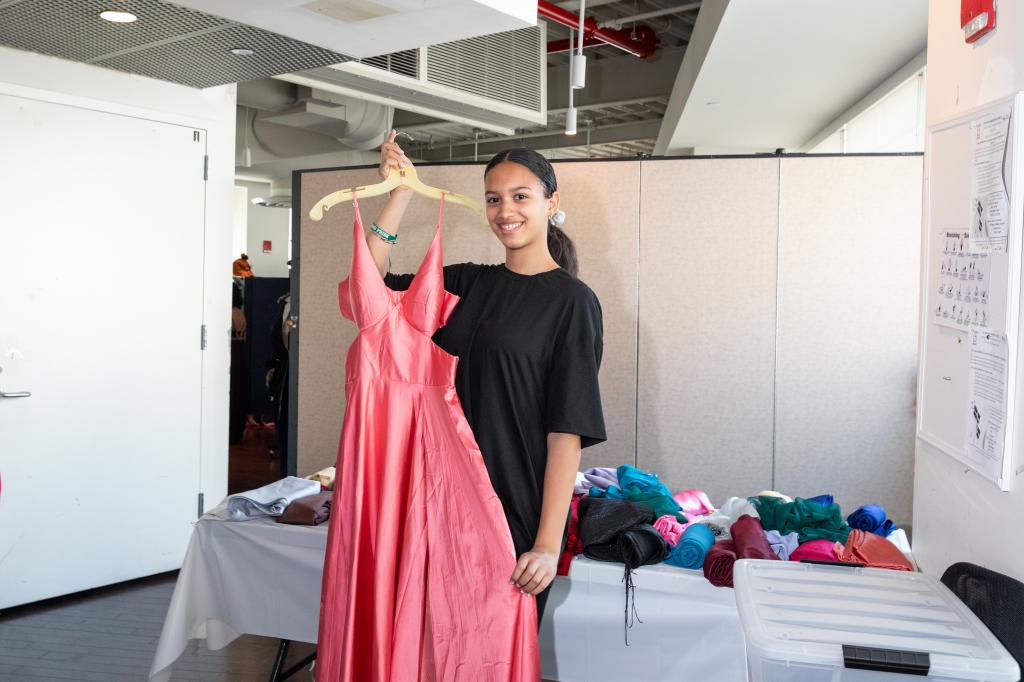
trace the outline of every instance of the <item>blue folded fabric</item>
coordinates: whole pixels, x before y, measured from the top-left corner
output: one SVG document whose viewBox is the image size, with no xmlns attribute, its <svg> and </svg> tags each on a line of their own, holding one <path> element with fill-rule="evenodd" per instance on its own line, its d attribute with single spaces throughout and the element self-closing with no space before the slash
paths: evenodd
<svg viewBox="0 0 1024 682">
<path fill-rule="evenodd" d="M 700 569 L 703 565 L 707 554 L 715 541 L 714 533 L 705 525 L 700 523 L 692 523 L 684 532 L 680 540 L 671 551 L 665 562 L 675 566 L 691 569 Z"/>
<path fill-rule="evenodd" d="M 823 494 L 811 498 L 807 498 L 807 501 L 814 502 L 823 506 L 827 506 L 834 503 L 834 499 L 833 495 L 829 494 Z"/>
<path fill-rule="evenodd" d="M 604 491 L 597 487 L 592 487 L 589 494 L 593 497 L 604 497 L 612 499 L 621 499 L 636 500 L 641 499 L 650 500 L 653 495 L 662 498 L 657 505 L 660 515 L 667 513 L 677 513 L 681 511 L 681 507 L 669 488 L 659 481 L 656 474 L 640 470 L 628 464 L 618 466 L 616 470 L 618 485 L 610 485 Z"/>
<path fill-rule="evenodd" d="M 847 523 L 853 528 L 885 537 L 899 528 L 892 520 L 888 519 L 885 509 L 881 506 L 876 504 L 867 504 L 859 508 L 848 517 Z"/>
</svg>

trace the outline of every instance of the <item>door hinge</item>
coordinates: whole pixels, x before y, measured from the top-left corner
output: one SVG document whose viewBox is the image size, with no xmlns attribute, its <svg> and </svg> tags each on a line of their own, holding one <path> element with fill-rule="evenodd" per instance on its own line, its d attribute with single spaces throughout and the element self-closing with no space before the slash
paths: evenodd
<svg viewBox="0 0 1024 682">
<path fill-rule="evenodd" d="M 197 512 L 197 518 L 202 516 L 204 513 L 204 493 L 200 492 L 197 497 L 197 505 L 198 503 Z"/>
<path fill-rule="evenodd" d="M 208 345 L 207 340 L 207 327 L 204 323 L 201 327 L 201 350 L 206 350 Z"/>
<path fill-rule="evenodd" d="M 206 182 L 208 178 L 209 156 L 204 154 L 203 173 L 203 178 Z"/>
</svg>

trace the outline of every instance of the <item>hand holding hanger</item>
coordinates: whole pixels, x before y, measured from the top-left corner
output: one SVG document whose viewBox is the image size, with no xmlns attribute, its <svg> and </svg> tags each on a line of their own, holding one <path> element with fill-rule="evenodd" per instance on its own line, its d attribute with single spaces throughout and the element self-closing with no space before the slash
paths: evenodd
<svg viewBox="0 0 1024 682">
<path fill-rule="evenodd" d="M 309 211 L 309 215 L 312 220 L 318 221 L 322 219 L 324 213 L 336 204 L 351 200 L 357 195 L 361 197 L 371 197 L 386 193 L 399 186 L 405 186 L 422 195 L 438 200 L 444 197 L 445 202 L 466 206 L 478 214 L 483 216 L 483 211 L 477 203 L 463 195 L 427 185 L 420 180 L 415 169 L 403 155 L 393 160 L 398 162 L 398 167 L 393 163 L 382 162 L 379 172 L 383 172 L 386 166 L 390 168 L 386 178 L 383 182 L 336 191 L 320 199 Z M 395 133 L 393 130 L 385 145 L 393 145 Z M 392 149 L 390 154 L 393 158 L 396 153 Z"/>
</svg>

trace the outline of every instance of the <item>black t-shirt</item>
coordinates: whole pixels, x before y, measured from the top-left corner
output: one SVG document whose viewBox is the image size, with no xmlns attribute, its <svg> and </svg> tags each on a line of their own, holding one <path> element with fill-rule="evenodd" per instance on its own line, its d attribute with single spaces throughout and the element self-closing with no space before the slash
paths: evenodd
<svg viewBox="0 0 1024 682">
<path fill-rule="evenodd" d="M 459 359 L 455 382 L 458 397 L 479 446 L 496 493 L 503 505 L 518 556 L 533 546 L 539 524 L 547 455 L 547 433 L 556 432 L 579 434 L 583 448 L 606 440 L 597 373 L 603 352 L 602 312 L 597 297 L 584 283 L 561 268 L 532 276 L 517 274 L 503 266 L 466 263 L 444 267 L 445 289 L 461 298 L 445 326 L 434 333 L 433 342 Z M 408 290 L 413 276 L 388 274 L 384 282 L 393 290 Z"/>
</svg>

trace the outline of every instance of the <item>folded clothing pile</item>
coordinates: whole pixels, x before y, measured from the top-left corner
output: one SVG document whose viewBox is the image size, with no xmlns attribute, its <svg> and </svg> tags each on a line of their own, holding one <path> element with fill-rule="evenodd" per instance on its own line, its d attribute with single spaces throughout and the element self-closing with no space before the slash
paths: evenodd
<svg viewBox="0 0 1024 682">
<path fill-rule="evenodd" d="M 717 541 L 709 551 L 703 565 L 705 577 L 713 584 L 720 587 L 733 587 L 733 570 L 735 562 L 739 559 L 779 560 L 768 543 L 761 523 L 755 516 L 743 515 L 731 525 L 731 540 Z"/>
<path fill-rule="evenodd" d="M 729 497 L 718 510 L 709 515 L 700 518 L 698 522 L 709 527 L 715 535 L 717 540 L 731 539 L 730 528 L 739 517 L 746 515 L 758 518 L 759 513 L 756 507 L 746 499 L 737 497 Z"/>
<path fill-rule="evenodd" d="M 584 555 L 595 560 L 623 563 L 629 569 L 660 562 L 668 555 L 668 545 L 651 524 L 654 520 L 652 510 L 646 505 L 634 503 L 627 500 L 595 498 L 591 495 L 581 498 L 579 504 L 579 533 Z"/>
<path fill-rule="evenodd" d="M 758 496 L 750 499 L 759 513 L 764 530 L 776 530 L 785 535 L 794 532 L 798 533 L 801 543 L 818 539 L 824 539 L 836 542 L 845 542 L 851 528 L 842 518 L 839 504 L 823 505 L 797 497 L 793 502 L 785 502 L 779 498 L 770 496 Z"/>
<path fill-rule="evenodd" d="M 333 492 L 328 490 L 317 494 L 298 499 L 288 505 L 281 516 L 277 517 L 276 522 L 294 525 L 320 525 L 329 519 Z"/>
<path fill-rule="evenodd" d="M 668 488 L 659 481 L 656 474 L 640 470 L 625 463 L 616 469 L 617 485 L 611 485 L 604 490 L 596 486 L 590 489 L 589 498 L 623 499 L 649 506 L 654 512 L 654 518 L 666 515 L 671 515 L 684 524 L 687 520 L 681 512 L 680 505 Z"/>
<path fill-rule="evenodd" d="M 305 478 L 319 482 L 324 490 L 333 490 L 336 477 L 336 467 L 330 466 L 313 473 Z"/>
<path fill-rule="evenodd" d="M 852 529 L 844 546 L 836 543 L 835 550 L 839 560 L 845 562 L 862 563 L 870 567 L 897 570 L 912 571 L 913 567 L 902 551 L 886 539 L 875 534 L 858 529 Z"/>
<path fill-rule="evenodd" d="M 859 508 L 847 517 L 847 522 L 850 527 L 884 537 L 888 536 L 899 528 L 892 520 L 887 518 L 887 513 L 882 506 L 875 504 L 866 504 Z"/>
<path fill-rule="evenodd" d="M 295 501 L 321 492 L 321 484 L 316 481 L 290 476 L 263 487 L 229 496 L 224 503 L 208 513 L 210 517 L 231 521 L 242 521 L 270 516 L 274 517 L 281 516 L 289 505 Z"/>
</svg>

